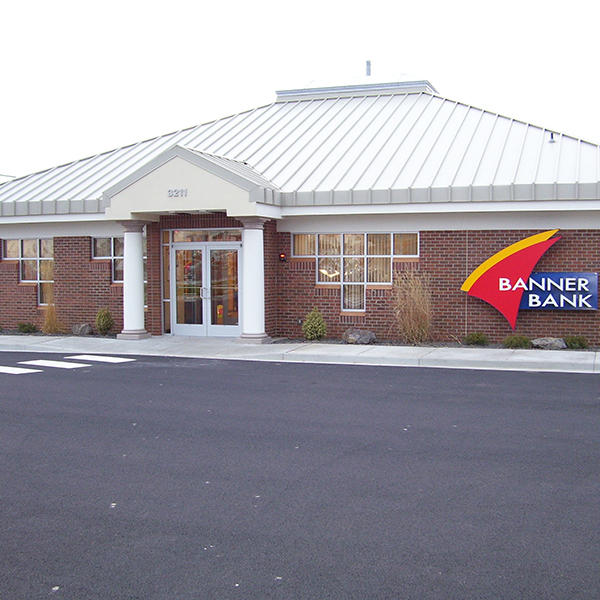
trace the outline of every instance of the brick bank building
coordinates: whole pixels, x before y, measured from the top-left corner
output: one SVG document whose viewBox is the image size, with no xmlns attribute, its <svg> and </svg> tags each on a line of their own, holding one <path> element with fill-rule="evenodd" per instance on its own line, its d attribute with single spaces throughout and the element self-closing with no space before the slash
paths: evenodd
<svg viewBox="0 0 600 600">
<path fill-rule="evenodd" d="M 600 153 L 598 145 L 441 97 L 427 81 L 279 91 L 275 103 L 0 184 L 0 327 L 11 329 L 21 322 L 42 323 L 47 304 L 53 303 L 62 324 L 93 323 L 98 309 L 109 307 L 121 337 L 135 339 L 151 335 L 233 336 L 260 342 L 268 336 L 300 337 L 302 318 L 316 305 L 324 315 L 330 336 L 339 336 L 349 326 L 370 328 L 380 339 L 396 339 L 392 306 L 394 273 L 407 268 L 429 274 L 434 294 L 434 340 L 451 340 L 479 330 L 497 341 L 512 332 L 508 323 L 492 306 L 461 291 L 461 285 L 476 267 L 503 248 L 541 231 L 559 228 L 562 237 L 535 265 L 538 271 L 598 272 L 600 265 Z M 515 331 L 531 336 L 580 334 L 600 345 L 600 321 L 596 310 L 520 311 Z"/>
</svg>

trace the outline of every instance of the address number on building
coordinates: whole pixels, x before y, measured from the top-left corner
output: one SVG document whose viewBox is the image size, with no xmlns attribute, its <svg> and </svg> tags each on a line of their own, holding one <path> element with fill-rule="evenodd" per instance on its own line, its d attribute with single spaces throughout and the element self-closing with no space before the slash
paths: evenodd
<svg viewBox="0 0 600 600">
<path fill-rule="evenodd" d="M 186 188 L 171 188 L 173 189 L 168 189 L 168 197 L 171 198 L 180 198 L 187 197 L 188 195 L 188 189 Z"/>
</svg>

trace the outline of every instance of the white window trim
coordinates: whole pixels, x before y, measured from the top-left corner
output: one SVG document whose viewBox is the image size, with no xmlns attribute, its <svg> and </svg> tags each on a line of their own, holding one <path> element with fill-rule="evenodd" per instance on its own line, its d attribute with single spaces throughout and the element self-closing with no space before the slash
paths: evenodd
<svg viewBox="0 0 600 600">
<path fill-rule="evenodd" d="M 366 232 L 298 232 L 292 233 L 291 244 L 292 258 L 310 258 L 315 260 L 315 286 L 340 286 L 340 308 L 342 312 L 361 313 L 366 312 L 366 291 L 368 286 L 393 286 L 393 271 L 394 259 L 419 258 L 420 254 L 420 233 L 413 231 L 397 231 L 385 232 L 370 231 Z M 390 281 L 368 281 L 368 262 L 370 258 L 389 258 L 390 264 Z M 319 260 L 326 258 L 338 259 L 340 267 L 340 280 L 329 282 L 319 280 Z M 417 236 L 417 254 L 394 254 L 394 238 L 395 234 L 409 234 Z M 363 289 L 363 308 L 355 309 L 344 308 L 344 289 L 345 285 L 361 285 Z M 363 258 L 363 281 L 344 281 L 344 262 L 345 258 Z M 369 234 L 380 234 L 388 235 L 390 239 L 390 254 L 368 254 L 368 238 Z M 340 235 L 339 245 L 340 249 L 340 254 L 319 254 L 319 235 Z M 299 255 L 294 253 L 294 235 L 314 235 L 314 254 L 306 255 Z M 363 235 L 363 254 L 344 254 L 344 234 Z"/>
<path fill-rule="evenodd" d="M 18 262 L 19 279 L 19 283 L 36 284 L 37 290 L 37 306 L 48 306 L 48 303 L 41 303 L 41 284 L 48 283 L 54 284 L 54 280 L 41 279 L 41 268 L 40 263 L 44 261 L 54 261 L 54 249 L 53 247 L 52 257 L 42 257 L 42 253 L 41 249 L 43 240 L 53 240 L 53 238 L 47 237 L 41 238 L 16 238 L 4 239 L 2 245 L 2 260 L 13 261 Z M 23 276 L 23 261 L 34 261 L 37 263 L 36 268 L 37 279 L 25 279 Z M 35 240 L 37 245 L 37 257 L 27 257 L 23 256 L 23 242 L 27 240 Z M 18 241 L 18 257 L 10 257 L 6 256 L 6 241 Z"/>
<path fill-rule="evenodd" d="M 92 238 L 91 242 L 92 248 L 92 260 L 110 260 L 111 264 L 111 281 L 114 283 L 123 283 L 123 279 L 115 279 L 115 260 L 123 260 L 124 257 L 115 253 L 115 239 L 122 239 L 122 236 L 97 236 Z M 95 255 L 95 246 L 94 241 L 97 239 L 109 239 L 111 248 L 110 255 Z"/>
<path fill-rule="evenodd" d="M 123 239 L 123 236 L 95 236 L 91 238 L 91 252 L 92 260 L 97 260 L 110 261 L 111 267 L 111 283 L 116 284 L 124 284 L 124 279 L 115 279 L 115 260 L 124 260 L 124 256 L 115 254 L 115 239 Z M 111 243 L 111 256 L 96 256 L 95 253 L 94 239 L 110 239 Z M 147 300 L 147 247 L 145 252 L 143 258 L 145 268 L 144 287 L 146 302 L 143 308 L 148 309 Z M 146 231 L 144 227 L 143 237 L 146 238 Z"/>
<path fill-rule="evenodd" d="M 117 254 L 115 252 L 115 239 L 123 239 L 123 236 L 95 236 L 91 238 L 91 250 L 92 260 L 111 260 L 111 279 L 112 283 L 117 283 L 122 284 L 124 279 L 115 279 L 115 260 L 122 260 L 124 259 L 123 255 Z M 110 239 L 111 243 L 111 255 L 95 255 L 95 249 L 94 240 L 97 239 Z M 143 257 L 144 261 L 147 262 L 147 250 Z M 147 284 L 147 279 L 144 279 L 144 283 Z"/>
</svg>

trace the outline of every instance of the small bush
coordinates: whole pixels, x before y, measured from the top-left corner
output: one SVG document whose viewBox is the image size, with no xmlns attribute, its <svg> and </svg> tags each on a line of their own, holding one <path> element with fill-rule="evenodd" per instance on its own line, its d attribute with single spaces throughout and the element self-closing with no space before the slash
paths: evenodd
<svg viewBox="0 0 600 600">
<path fill-rule="evenodd" d="M 101 335 L 106 335 L 112 328 L 114 324 L 114 320 L 108 308 L 105 308 L 98 311 L 95 322 L 96 328 Z"/>
<path fill-rule="evenodd" d="M 579 335 L 571 335 L 564 338 L 565 343 L 569 349 L 587 349 L 589 346 L 588 342 L 585 336 Z"/>
<path fill-rule="evenodd" d="M 464 342 L 467 345 L 480 346 L 484 346 L 488 345 L 489 341 L 487 336 L 483 333 L 479 332 L 473 332 L 466 335 Z"/>
<path fill-rule="evenodd" d="M 42 326 L 42 332 L 46 334 L 52 334 L 61 333 L 64 329 L 62 325 L 57 318 L 55 306 L 54 304 L 49 304 L 46 308 L 45 313 L 45 317 L 44 322 Z"/>
<path fill-rule="evenodd" d="M 24 322 L 26 323 L 18 323 L 17 326 L 17 330 L 21 333 L 34 333 L 38 331 L 38 329 L 33 323 L 29 322 Z"/>
<path fill-rule="evenodd" d="M 302 325 L 302 330 L 305 337 L 308 340 L 320 339 L 326 335 L 326 325 L 322 315 L 317 308 L 313 308 L 313 310 L 307 314 Z"/>
<path fill-rule="evenodd" d="M 432 297 L 430 280 L 427 275 L 412 270 L 398 273 L 394 280 L 393 308 L 397 327 L 400 337 L 410 344 L 418 344 L 429 340 L 432 323 Z"/>
<path fill-rule="evenodd" d="M 526 348 L 531 348 L 532 346 L 531 340 L 527 337 L 522 335 L 510 335 L 503 340 L 503 347 L 513 349 Z"/>
</svg>

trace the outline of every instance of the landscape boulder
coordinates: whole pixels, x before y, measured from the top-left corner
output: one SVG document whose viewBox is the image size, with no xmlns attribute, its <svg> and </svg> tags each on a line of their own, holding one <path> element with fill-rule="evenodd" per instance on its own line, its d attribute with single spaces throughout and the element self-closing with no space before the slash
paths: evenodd
<svg viewBox="0 0 600 600">
<path fill-rule="evenodd" d="M 91 335 L 93 332 L 91 325 L 87 323 L 83 323 L 81 324 L 77 324 L 73 325 L 72 330 L 73 335 L 78 336 L 84 336 Z"/>
<path fill-rule="evenodd" d="M 534 348 L 550 350 L 560 350 L 568 348 L 565 342 L 562 338 L 550 337 L 543 337 L 541 338 L 537 338 L 532 340 L 532 347 Z"/>
<path fill-rule="evenodd" d="M 354 328 L 350 328 L 345 330 L 342 336 L 343 342 L 349 344 L 370 344 L 375 342 L 376 338 L 375 334 L 372 331 Z"/>
</svg>

